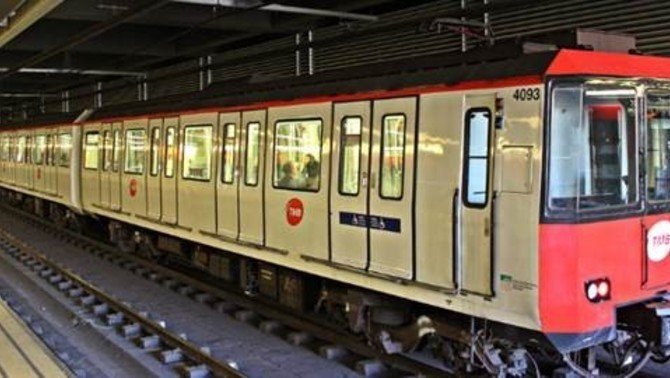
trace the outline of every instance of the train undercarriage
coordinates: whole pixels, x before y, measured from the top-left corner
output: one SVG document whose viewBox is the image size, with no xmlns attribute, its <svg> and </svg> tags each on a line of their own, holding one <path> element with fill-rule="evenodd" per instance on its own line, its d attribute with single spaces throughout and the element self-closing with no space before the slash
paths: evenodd
<svg viewBox="0 0 670 378">
<path fill-rule="evenodd" d="M 436 308 L 381 294 L 192 243 L 116 221 L 79 214 L 61 205 L 3 189 L 0 193 L 0 201 L 50 220 L 58 226 L 75 230 L 114 243 L 122 252 L 135 254 L 165 264 L 189 269 L 200 277 L 240 291 L 259 300 L 274 302 L 285 309 L 338 330 L 352 333 L 374 346 L 382 353 L 419 353 L 430 356 L 446 370 L 458 374 L 506 377 L 542 376 L 567 377 L 610 375 L 626 377 L 636 375 L 648 362 L 663 364 L 670 361 L 670 307 L 662 300 L 631 305 L 617 311 L 618 325 L 612 336 L 606 343 L 574 352 L 560 354 L 543 334 Z"/>
</svg>

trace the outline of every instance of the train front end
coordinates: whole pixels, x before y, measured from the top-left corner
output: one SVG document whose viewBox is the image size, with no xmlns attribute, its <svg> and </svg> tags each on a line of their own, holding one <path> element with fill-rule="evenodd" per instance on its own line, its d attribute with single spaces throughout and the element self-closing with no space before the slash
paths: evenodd
<svg viewBox="0 0 670 378">
<path fill-rule="evenodd" d="M 570 352 L 589 350 L 598 345 L 606 345 L 615 360 L 627 351 L 637 350 L 636 357 L 629 356 L 618 364 L 634 363 L 645 358 L 663 359 L 670 354 L 670 59 L 630 55 L 579 51 L 563 51 L 558 53 L 547 74 L 547 88 L 542 221 L 539 232 L 540 319 L 543 331 L 558 350 L 566 355 Z"/>
</svg>

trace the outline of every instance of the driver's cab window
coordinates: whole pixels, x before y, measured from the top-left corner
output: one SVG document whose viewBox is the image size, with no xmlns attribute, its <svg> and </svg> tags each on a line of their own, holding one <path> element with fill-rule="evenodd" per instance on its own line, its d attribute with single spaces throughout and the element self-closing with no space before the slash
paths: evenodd
<svg viewBox="0 0 670 378">
<path fill-rule="evenodd" d="M 670 200 L 670 91 L 662 91 L 650 90 L 647 94 L 647 162 L 647 197 L 650 202 L 664 202 Z"/>
<path fill-rule="evenodd" d="M 549 189 L 548 205 L 550 210 L 561 212 L 584 212 L 617 208 L 636 203 L 638 199 L 637 178 L 637 164 L 636 92 L 634 88 L 572 85 L 555 87 L 552 94 L 549 157 Z"/>
</svg>

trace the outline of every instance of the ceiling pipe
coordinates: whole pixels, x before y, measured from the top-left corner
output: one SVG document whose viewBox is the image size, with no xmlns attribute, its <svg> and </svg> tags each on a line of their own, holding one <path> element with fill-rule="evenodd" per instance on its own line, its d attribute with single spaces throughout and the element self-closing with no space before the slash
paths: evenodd
<svg viewBox="0 0 670 378">
<path fill-rule="evenodd" d="M 51 68 L 21 68 L 16 72 L 23 74 L 66 74 L 90 76 L 124 76 L 143 77 L 146 73 L 142 72 L 130 71 L 102 70 L 92 70 Z M 11 68 L 4 67 L 0 67 L 0 73 L 9 72 Z"/>
<path fill-rule="evenodd" d="M 259 10 L 284 13 L 298 14 L 322 17 L 329 17 L 359 21 L 368 21 L 372 22 L 377 21 L 379 17 L 370 15 L 366 15 L 358 13 L 347 12 L 316 8 L 285 5 L 276 3 L 271 3 L 264 6 L 262 1 L 250 0 L 170 0 L 173 2 L 198 5 L 217 6 L 239 8 L 247 8 L 258 7 Z"/>
<path fill-rule="evenodd" d="M 59 96 L 55 94 L 33 93 L 0 93 L 0 98 L 43 98 L 50 97 L 54 98 Z"/>
</svg>

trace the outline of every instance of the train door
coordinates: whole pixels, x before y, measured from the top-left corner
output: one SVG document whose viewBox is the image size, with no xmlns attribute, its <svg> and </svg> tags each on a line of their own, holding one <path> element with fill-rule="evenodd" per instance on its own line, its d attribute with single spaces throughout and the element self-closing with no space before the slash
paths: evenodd
<svg viewBox="0 0 670 378">
<path fill-rule="evenodd" d="M 372 125 L 372 143 L 370 167 L 370 188 L 368 226 L 370 238 L 369 270 L 386 275 L 410 279 L 413 275 L 413 223 L 412 215 L 414 163 L 414 144 L 416 109 L 416 98 L 406 98 L 375 101 Z"/>
<path fill-rule="evenodd" d="M 161 216 L 161 179 L 162 161 L 161 157 L 162 145 L 162 119 L 152 119 L 149 123 L 149 173 L 147 177 L 147 216 L 152 219 L 159 220 Z"/>
<path fill-rule="evenodd" d="M 494 132 L 493 120 L 495 105 L 495 94 L 466 96 L 463 127 L 463 149 L 461 182 L 461 209 L 460 232 L 462 240 L 461 275 L 462 287 L 464 291 L 487 296 L 493 295 L 493 270 L 492 247 L 493 239 L 492 202 L 494 201 L 492 188 Z"/>
<path fill-rule="evenodd" d="M 161 192 L 161 222 L 168 224 L 177 224 L 177 219 L 177 161 L 179 146 L 179 137 L 178 133 L 179 125 L 179 118 L 170 118 L 163 121 L 164 136 L 163 137 L 163 162 Z"/>
<path fill-rule="evenodd" d="M 368 231 L 367 227 L 369 187 L 368 183 L 370 126 L 371 113 L 369 101 L 334 104 L 333 135 L 333 155 L 332 173 L 330 182 L 331 204 L 331 260 L 336 263 L 350 266 L 361 269 L 366 268 L 368 261 Z"/>
<path fill-rule="evenodd" d="M 190 115 L 181 117 L 181 136 L 180 171 L 178 189 L 178 217 L 180 226 L 186 228 L 212 234 L 216 233 L 216 187 L 215 183 L 216 177 L 215 141 L 219 114 L 213 113 Z"/>
<path fill-rule="evenodd" d="M 101 138 L 99 125 L 85 125 L 83 133 L 82 152 L 81 156 L 83 169 L 82 172 L 82 193 L 83 203 L 85 207 L 96 206 L 100 206 L 100 162 L 99 162 Z M 78 145 L 73 148 L 80 148 Z"/>
<path fill-rule="evenodd" d="M 111 124 L 107 123 L 103 123 L 101 127 L 101 133 L 100 154 L 102 162 L 101 161 L 100 184 L 100 205 L 105 208 L 109 208 L 111 205 L 111 180 L 112 172 L 111 167 L 112 159 L 112 150 L 113 142 Z"/>
<path fill-rule="evenodd" d="M 121 176 L 123 152 L 123 126 L 122 122 L 112 123 L 111 130 L 112 149 L 111 154 L 111 166 L 109 174 L 110 209 L 114 211 L 120 211 L 122 207 L 121 182 Z"/>
<path fill-rule="evenodd" d="M 217 212 L 218 216 L 217 227 L 217 231 L 218 235 L 228 238 L 234 239 L 238 238 L 239 228 L 238 198 L 239 182 L 239 158 L 240 112 L 220 114 L 219 118 L 220 152 L 219 158 L 220 162 L 219 177 L 217 181 Z"/>
<path fill-rule="evenodd" d="M 265 144 L 266 110 L 242 112 L 242 125 L 240 158 L 241 182 L 239 186 L 239 240 L 260 245 L 264 244 L 263 187 L 263 181 L 265 154 Z"/>
<path fill-rule="evenodd" d="M 147 132 L 148 119 L 132 120 L 124 122 L 124 143 L 123 154 L 121 194 L 122 198 L 122 211 L 129 214 L 133 214 L 142 217 L 146 216 L 147 210 L 146 183 L 147 172 L 148 130 Z"/>
</svg>

